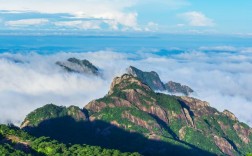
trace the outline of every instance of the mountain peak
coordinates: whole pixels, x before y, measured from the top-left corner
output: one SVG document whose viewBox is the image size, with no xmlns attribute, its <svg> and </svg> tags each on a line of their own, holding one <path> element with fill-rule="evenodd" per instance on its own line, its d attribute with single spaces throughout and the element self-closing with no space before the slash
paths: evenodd
<svg viewBox="0 0 252 156">
<path fill-rule="evenodd" d="M 223 113 L 224 114 L 231 119 L 235 121 L 238 121 L 237 117 L 231 112 L 227 110 L 224 110 Z"/>
<path fill-rule="evenodd" d="M 142 70 L 135 68 L 137 67 L 130 66 L 127 70 L 128 74 L 130 74 L 139 79 L 144 83 L 148 85 L 151 89 L 155 90 L 159 90 L 161 91 L 165 90 L 165 86 L 164 85 L 160 79 L 158 74 L 155 72 L 154 71 L 148 72 L 140 71 Z"/>
<path fill-rule="evenodd" d="M 127 89 L 144 89 L 148 91 L 152 91 L 150 87 L 143 83 L 138 79 L 132 75 L 126 74 L 125 74 L 120 77 L 118 77 L 114 78 L 114 79 L 111 85 L 110 90 L 108 94 L 111 95 L 115 92 L 119 90 L 121 91 Z"/>
<path fill-rule="evenodd" d="M 73 57 L 74 58 L 70 58 L 66 60 L 68 61 L 59 61 L 55 63 L 60 66 L 66 70 L 70 72 L 74 72 L 79 73 L 88 74 L 99 75 L 100 73 L 99 74 L 99 69 L 90 62 L 89 61 L 85 59 L 81 60 Z"/>
<path fill-rule="evenodd" d="M 168 91 L 168 92 L 175 93 L 181 93 L 187 96 L 192 93 L 194 92 L 191 88 L 185 85 L 182 85 L 179 83 L 171 81 L 169 81 L 169 82 L 165 84 L 165 86 Z"/>
<path fill-rule="evenodd" d="M 61 117 L 69 116 L 76 121 L 83 121 L 87 119 L 87 118 L 84 112 L 79 107 L 73 106 L 68 107 L 53 105 L 55 104 L 48 104 L 44 106 L 40 108 L 39 108 L 28 114 L 23 122 L 20 127 L 23 128 L 28 127 L 32 127 L 37 126 L 42 122 L 46 120 L 49 120 Z"/>
<path fill-rule="evenodd" d="M 188 96 L 192 93 L 195 92 L 189 87 L 176 82 L 170 81 L 168 83 L 164 84 L 161 80 L 158 74 L 154 71 L 146 72 L 142 71 L 136 67 L 130 66 L 131 67 L 127 68 L 127 73 L 136 77 L 144 83 L 148 85 L 152 90 L 165 91 L 166 91 L 173 94 L 182 94 L 186 96 Z"/>
</svg>

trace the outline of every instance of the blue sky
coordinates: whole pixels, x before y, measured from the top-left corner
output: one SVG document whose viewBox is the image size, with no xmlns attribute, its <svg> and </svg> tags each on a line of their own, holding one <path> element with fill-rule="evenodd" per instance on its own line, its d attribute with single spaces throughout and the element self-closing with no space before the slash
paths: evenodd
<svg viewBox="0 0 252 156">
<path fill-rule="evenodd" d="M 231 34 L 252 35 L 252 0 L 232 1 L 224 0 L 220 1 L 214 0 L 208 1 L 190 0 L 103 0 L 21 0 L 0 0 L 0 32 L 18 31 L 53 32 L 69 32 L 73 31 L 78 32 L 112 32 L 116 33 L 127 32 L 146 32 L 169 33 L 174 33 L 219 34 Z"/>
</svg>

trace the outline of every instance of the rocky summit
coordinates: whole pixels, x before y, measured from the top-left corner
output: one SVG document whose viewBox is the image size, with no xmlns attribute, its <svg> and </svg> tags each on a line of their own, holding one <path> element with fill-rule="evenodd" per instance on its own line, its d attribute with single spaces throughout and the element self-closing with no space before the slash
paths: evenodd
<svg viewBox="0 0 252 156">
<path fill-rule="evenodd" d="M 127 73 L 132 75 L 135 77 L 136 77 L 141 80 L 141 81 L 149 86 L 150 86 L 151 89 L 161 91 L 166 91 L 173 94 L 180 94 L 188 96 L 192 93 L 195 92 L 189 87 L 176 82 L 170 81 L 169 82 L 164 84 L 161 80 L 159 76 L 155 71 L 148 72 L 140 71 L 142 70 L 135 68 L 137 67 L 129 66 L 131 67 L 127 68 Z"/>
<path fill-rule="evenodd" d="M 167 91 L 171 93 L 178 94 L 180 93 L 184 95 L 188 96 L 192 93 L 194 92 L 191 88 L 185 85 L 182 85 L 179 83 L 171 81 L 169 81 L 169 82 L 165 84 L 165 87 Z"/>
<path fill-rule="evenodd" d="M 87 60 L 86 59 L 82 60 L 75 58 L 71 58 L 67 59 L 67 61 L 59 61 L 55 63 L 64 69 L 69 72 L 73 72 L 77 73 L 86 74 L 99 75 L 100 73 L 99 69 L 90 62 Z"/>
<path fill-rule="evenodd" d="M 47 136 L 65 143 L 76 143 L 96 145 L 108 148 L 118 149 L 124 152 L 138 152 L 143 155 L 228 155 L 232 156 L 239 155 L 245 155 L 252 151 L 252 129 L 247 125 L 241 122 L 229 111 L 220 112 L 204 101 L 186 96 L 173 96 L 160 93 L 155 93 L 151 87 L 146 82 L 142 82 L 140 78 L 127 74 L 125 74 L 120 77 L 116 77 L 113 81 L 109 93 L 102 98 L 89 102 L 82 110 L 75 107 L 73 112 L 71 108 L 64 108 L 53 105 L 49 105 L 54 110 L 48 109 L 48 105 L 34 111 L 29 114 L 21 126 L 25 130 L 31 134 L 38 136 Z"/>
<path fill-rule="evenodd" d="M 157 90 L 164 91 L 165 89 L 165 87 L 163 83 L 160 79 L 159 75 L 154 71 L 148 72 L 144 72 L 139 69 L 135 68 L 137 67 L 130 66 L 127 70 L 128 74 L 130 74 L 139 79 L 144 83 L 151 87 L 153 90 Z"/>
</svg>

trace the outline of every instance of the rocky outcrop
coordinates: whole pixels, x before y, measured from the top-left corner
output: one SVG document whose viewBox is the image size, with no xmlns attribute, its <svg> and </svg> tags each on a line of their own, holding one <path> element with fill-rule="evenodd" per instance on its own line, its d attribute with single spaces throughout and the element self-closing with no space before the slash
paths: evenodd
<svg viewBox="0 0 252 156">
<path fill-rule="evenodd" d="M 233 127 L 240 138 L 245 144 L 247 144 L 251 141 L 250 138 L 250 134 L 252 134 L 251 128 L 246 127 L 248 128 L 246 128 L 241 125 L 238 123 L 237 123 L 233 125 Z"/>
<path fill-rule="evenodd" d="M 131 107 L 132 106 L 130 102 L 124 99 L 116 97 L 112 97 L 110 98 L 114 101 L 111 103 L 109 103 L 109 107 Z"/>
<path fill-rule="evenodd" d="M 186 105 L 191 109 L 189 110 L 192 110 L 194 114 L 194 116 L 199 117 L 200 117 L 207 114 L 213 114 L 218 112 L 217 110 L 211 107 L 210 107 L 208 102 L 202 101 L 201 100 L 190 97 L 186 97 L 184 96 L 179 98 L 182 100 L 180 102 Z"/>
<path fill-rule="evenodd" d="M 238 121 L 237 117 L 231 112 L 227 110 L 224 110 L 223 113 L 225 115 L 231 119 L 235 121 Z"/>
<path fill-rule="evenodd" d="M 66 70 L 66 71 L 71 72 L 79 73 L 83 74 L 100 75 L 100 73 L 99 69 L 90 62 L 88 60 L 84 59 L 85 60 L 80 60 L 76 58 L 71 58 L 67 59 L 67 61 L 59 61 L 55 63 Z"/>
<path fill-rule="evenodd" d="M 153 129 L 157 129 L 156 128 L 160 129 L 159 125 L 155 123 L 151 123 L 147 121 L 146 121 L 134 116 L 130 113 L 126 111 L 126 113 L 125 111 L 122 115 L 123 118 L 126 118 L 133 123 L 135 123 L 135 124 L 145 128 L 149 130 L 151 132 L 153 132 Z"/>
<path fill-rule="evenodd" d="M 94 114 L 94 112 L 98 113 L 99 112 L 103 109 L 107 107 L 113 108 L 118 107 L 130 107 L 133 105 L 130 102 L 124 99 L 123 99 L 116 97 L 110 97 L 110 101 L 106 103 L 102 101 L 98 100 L 95 100 L 88 103 L 85 107 L 85 109 L 87 109 L 93 112 Z"/>
<path fill-rule="evenodd" d="M 183 140 L 186 134 L 186 126 L 182 127 L 179 131 L 179 139 L 182 140 Z"/>
<path fill-rule="evenodd" d="M 186 96 L 187 96 L 194 92 L 191 88 L 185 85 L 181 85 L 181 84 L 176 82 L 170 81 L 168 83 L 164 84 L 161 80 L 159 76 L 156 72 L 153 71 L 149 72 L 145 72 L 132 66 L 131 66 L 127 69 L 127 73 L 132 75 L 135 77 L 136 77 L 144 83 L 148 85 L 152 90 L 161 91 L 166 91 L 173 94 L 182 94 Z"/>
<path fill-rule="evenodd" d="M 135 85 L 141 87 L 139 88 L 143 88 L 149 91 L 152 91 L 150 87 L 142 83 L 140 80 L 136 79 L 130 75 L 126 74 L 125 74 L 120 77 L 118 77 L 114 78 L 109 91 L 108 95 L 110 95 L 114 93 L 114 91 L 126 89 L 125 88 L 130 85 Z"/>
<path fill-rule="evenodd" d="M 195 98 L 182 96 L 183 97 L 179 97 L 190 106 L 192 107 L 190 108 L 198 109 L 196 108 L 200 108 L 209 107 L 210 106 L 208 102 L 204 101 L 202 101 L 198 99 Z"/>
<path fill-rule="evenodd" d="M 187 96 L 194 92 L 191 88 L 185 85 L 182 85 L 179 83 L 171 81 L 169 81 L 169 82 L 165 84 L 165 87 L 168 92 L 175 94 L 180 93 L 181 95 L 181 93 Z"/>
<path fill-rule="evenodd" d="M 157 73 L 153 71 L 149 72 L 144 72 L 132 66 L 130 66 L 127 70 L 128 74 L 130 74 L 139 79 L 144 83 L 148 85 L 151 89 L 156 90 L 164 91 L 165 90 L 165 86 L 164 85 L 160 79 L 158 74 Z"/>
<path fill-rule="evenodd" d="M 186 118 L 186 120 L 188 124 L 189 125 L 193 127 L 194 127 L 194 123 L 192 117 L 190 115 L 189 111 L 187 109 L 183 108 L 184 114 Z"/>
<path fill-rule="evenodd" d="M 104 108 L 107 106 L 105 102 L 99 102 L 95 100 L 93 101 L 92 101 L 85 106 L 85 108 L 93 112 L 99 112 Z"/>
<path fill-rule="evenodd" d="M 160 119 L 164 122 L 168 124 L 169 120 L 168 119 L 168 114 L 165 110 L 158 106 L 151 106 L 150 109 L 147 110 L 147 112 L 154 115 Z"/>
<path fill-rule="evenodd" d="M 215 143 L 219 148 L 222 152 L 230 156 L 234 156 L 233 150 L 233 146 L 225 139 L 221 137 L 215 135 L 213 138 L 214 138 Z"/>
</svg>

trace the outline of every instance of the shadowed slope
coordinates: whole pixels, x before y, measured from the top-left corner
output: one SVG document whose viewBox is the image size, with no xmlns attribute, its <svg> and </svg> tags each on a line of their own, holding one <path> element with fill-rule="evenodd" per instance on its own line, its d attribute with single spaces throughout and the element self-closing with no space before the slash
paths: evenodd
<svg viewBox="0 0 252 156">
<path fill-rule="evenodd" d="M 210 153 L 193 146 L 189 146 L 180 142 L 169 138 L 173 143 L 173 144 L 157 140 L 148 139 L 139 133 L 126 131 L 123 129 L 109 123 L 103 121 L 97 120 L 92 122 L 88 121 L 77 121 L 70 117 L 61 117 L 59 118 L 51 119 L 43 121 L 36 127 L 26 127 L 25 130 L 38 137 L 43 136 L 48 136 L 59 141 L 64 143 L 79 144 L 85 144 L 99 146 L 106 148 L 113 149 L 117 149 L 123 152 L 137 152 L 141 153 L 145 155 L 165 155 L 169 154 L 174 155 L 184 155 L 188 154 L 193 155 L 214 155 Z"/>
</svg>

